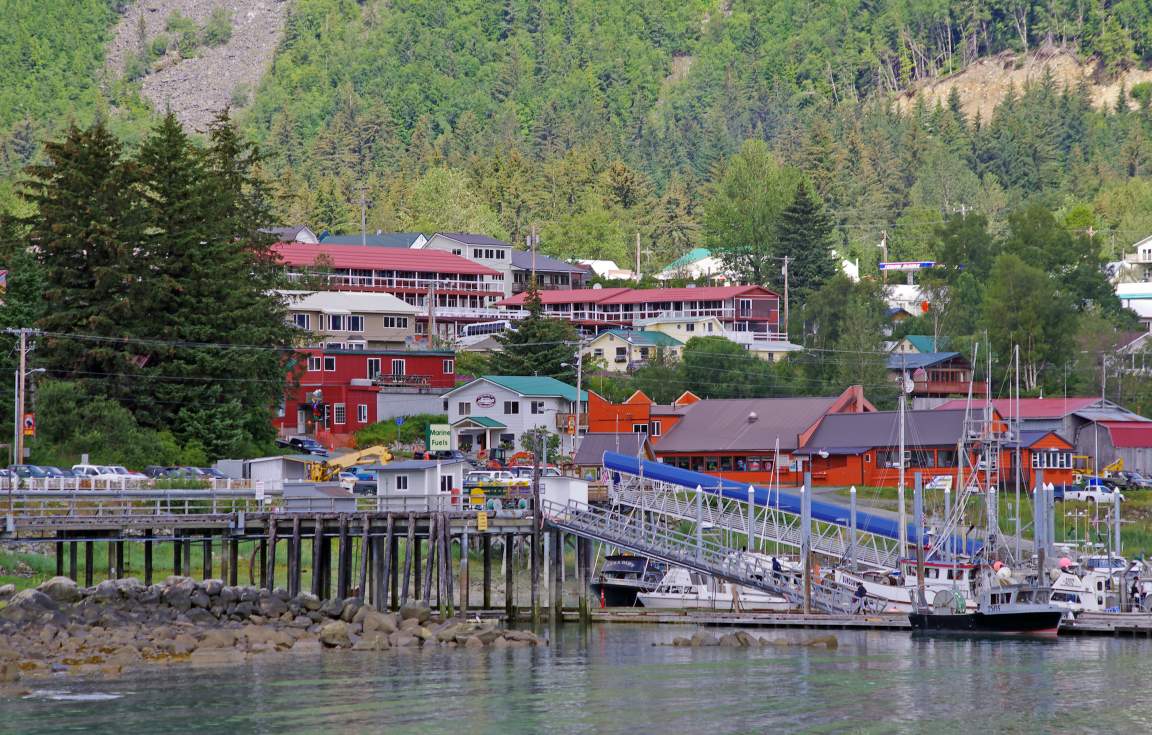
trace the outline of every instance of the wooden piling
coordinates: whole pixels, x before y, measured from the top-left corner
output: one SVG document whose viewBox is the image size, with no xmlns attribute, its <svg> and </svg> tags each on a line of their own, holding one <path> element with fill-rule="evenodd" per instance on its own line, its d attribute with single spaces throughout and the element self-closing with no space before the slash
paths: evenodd
<svg viewBox="0 0 1152 735">
<path fill-rule="evenodd" d="M 461 550 L 460 565 L 459 604 L 459 611 L 461 615 L 465 615 L 469 607 L 469 590 L 470 586 L 469 569 L 469 555 L 471 543 L 467 527 L 466 525 L 462 533 L 460 546 Z"/>
<path fill-rule="evenodd" d="M 481 538 L 483 575 L 482 606 L 485 610 L 491 609 L 491 536 L 487 533 L 482 533 Z"/>
<path fill-rule="evenodd" d="M 173 575 L 177 576 L 181 576 L 183 571 L 182 566 L 182 550 L 180 538 L 180 531 L 174 528 L 173 533 Z"/>
<path fill-rule="evenodd" d="M 144 584 L 150 587 L 153 583 L 154 572 L 153 545 L 152 537 L 154 532 L 153 529 L 147 529 L 145 538 L 143 542 L 144 568 Z"/>
<path fill-rule="evenodd" d="M 338 521 L 337 574 L 336 595 L 338 599 L 346 599 L 350 593 L 351 553 L 346 515 L 341 514 Z"/>
<path fill-rule="evenodd" d="M 505 614 L 508 622 L 514 622 L 516 615 L 514 584 L 514 535 L 510 533 L 505 535 L 504 548 L 505 574 Z"/>
<path fill-rule="evenodd" d="M 453 598 L 454 580 L 452 558 L 451 533 L 448 515 L 442 512 L 440 523 L 440 530 L 442 541 L 442 547 L 440 557 L 440 562 L 438 566 L 441 575 L 444 595 L 440 598 L 440 605 L 443 617 L 445 607 L 448 616 L 452 616 L 454 607 Z"/>
<path fill-rule="evenodd" d="M 85 550 L 85 586 L 90 588 L 93 584 L 94 548 L 94 542 L 90 540 L 84 542 Z"/>
<path fill-rule="evenodd" d="M 125 549 L 125 542 L 122 540 L 115 541 L 116 561 L 115 576 L 118 580 L 125 578 L 127 569 Z"/>
<path fill-rule="evenodd" d="M 320 566 L 321 582 L 320 595 L 321 599 L 327 599 L 331 598 L 333 589 L 332 566 L 332 545 L 337 541 L 337 537 L 333 536 L 325 536 L 321 543 L 321 562 Z"/>
<path fill-rule="evenodd" d="M 403 605 L 407 603 L 409 599 L 409 586 L 412 570 L 414 549 L 415 529 L 415 517 L 414 513 L 409 513 L 407 521 L 407 532 L 405 550 L 404 572 L 403 577 L 402 592 L 399 604 Z M 419 588 L 415 587 L 418 596 L 419 594 Z"/>
<path fill-rule="evenodd" d="M 116 572 L 118 568 L 118 564 L 116 558 L 116 545 L 114 541 L 109 540 L 107 543 L 106 564 L 107 568 L 106 571 L 110 579 L 116 579 L 117 577 Z"/>
<path fill-rule="evenodd" d="M 317 597 L 321 596 L 323 577 L 321 565 L 322 565 L 323 555 L 322 551 L 324 543 L 322 518 L 319 516 L 314 517 L 314 527 L 312 551 L 312 570 L 311 593 Z"/>
<path fill-rule="evenodd" d="M 190 577 L 192 576 L 191 549 L 192 545 L 191 534 L 189 534 L 184 537 L 183 544 L 183 566 L 184 574 Z"/>
<path fill-rule="evenodd" d="M 210 579 L 214 578 L 213 573 L 214 568 L 213 557 L 213 535 L 207 535 L 204 539 L 202 545 L 202 557 L 203 579 Z"/>
<path fill-rule="evenodd" d="M 301 585 L 302 542 L 301 535 L 301 520 L 299 514 L 294 514 L 293 519 L 288 561 L 289 566 L 288 577 L 288 587 L 289 593 L 293 598 L 300 593 Z"/>
<path fill-rule="evenodd" d="M 270 516 L 269 521 L 267 552 L 267 559 L 262 558 L 262 587 L 266 589 L 271 590 L 275 588 L 275 575 L 277 551 L 278 533 L 278 524 L 275 518 Z"/>
<path fill-rule="evenodd" d="M 433 577 L 433 566 L 436 555 L 436 544 L 434 541 L 436 535 L 438 517 L 434 515 L 429 517 L 429 542 L 426 557 L 426 564 L 423 582 L 423 592 L 421 598 L 426 604 L 431 605 L 431 592 Z"/>
<path fill-rule="evenodd" d="M 367 589 L 368 581 L 368 574 L 370 555 L 370 522 L 367 513 L 361 516 L 363 525 L 361 539 L 359 580 L 357 586 L 358 592 L 358 597 L 362 602 L 367 602 L 369 598 Z"/>
<path fill-rule="evenodd" d="M 228 566 L 227 583 L 232 586 L 237 586 L 239 578 L 239 539 L 231 535 L 226 541 L 228 548 Z"/>
<path fill-rule="evenodd" d="M 390 600 L 392 609 L 398 608 L 399 604 L 399 552 L 399 538 L 394 534 L 389 545 L 390 567 L 388 571 L 390 582 Z"/>
<path fill-rule="evenodd" d="M 69 541 L 69 576 L 73 581 L 78 581 L 78 542 L 74 541 Z"/>
<path fill-rule="evenodd" d="M 540 604 L 541 558 L 542 554 L 541 541 L 541 532 L 538 518 L 533 517 L 533 529 L 531 537 L 531 546 L 530 559 L 531 569 L 530 596 L 531 618 L 533 625 L 539 624 L 541 616 Z"/>
<path fill-rule="evenodd" d="M 55 544 L 55 557 L 56 567 L 55 576 L 64 576 L 65 564 L 65 544 L 62 540 L 58 540 Z M 66 537 L 66 532 L 57 530 L 56 535 L 57 539 L 62 539 Z"/>
<path fill-rule="evenodd" d="M 384 539 L 377 539 L 378 545 L 373 556 L 374 574 L 374 593 L 371 600 L 378 610 L 383 611 L 389 608 L 389 599 L 388 594 L 391 568 L 394 563 L 394 514 L 389 513 L 386 522 L 386 530 Z"/>
<path fill-rule="evenodd" d="M 422 599 L 422 592 L 423 588 L 422 579 L 422 552 L 423 542 L 419 535 L 414 536 L 413 557 L 414 562 L 413 573 L 413 594 L 416 599 Z M 431 521 L 429 521 L 429 529 L 431 526 Z"/>
<path fill-rule="evenodd" d="M 266 535 L 259 538 L 257 546 L 258 586 L 261 588 L 267 588 L 268 578 L 268 536 Z"/>
<path fill-rule="evenodd" d="M 550 562 L 551 569 L 549 589 L 551 598 L 552 620 L 558 622 L 562 621 L 563 606 L 562 573 L 564 554 L 564 540 L 562 531 L 556 530 L 551 533 L 552 550 Z"/>
</svg>

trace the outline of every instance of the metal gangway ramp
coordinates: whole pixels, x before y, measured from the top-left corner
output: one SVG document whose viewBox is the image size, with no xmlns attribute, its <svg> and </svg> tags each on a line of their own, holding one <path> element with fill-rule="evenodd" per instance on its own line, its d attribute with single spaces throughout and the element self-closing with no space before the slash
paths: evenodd
<svg viewBox="0 0 1152 735">
<path fill-rule="evenodd" d="M 545 500 L 541 504 L 545 518 L 550 526 L 572 534 L 667 563 L 697 571 L 732 583 L 782 596 L 798 608 L 804 605 L 804 582 L 802 573 L 773 571 L 770 557 L 729 547 L 698 535 L 689 535 L 646 520 L 640 512 L 625 513 L 614 509 L 591 506 L 574 500 L 566 504 Z M 828 613 L 851 613 L 859 602 L 853 598 L 854 588 L 828 578 L 812 579 L 810 594 L 811 608 Z M 866 612 L 882 612 L 881 602 L 868 599 L 863 602 Z"/>
</svg>

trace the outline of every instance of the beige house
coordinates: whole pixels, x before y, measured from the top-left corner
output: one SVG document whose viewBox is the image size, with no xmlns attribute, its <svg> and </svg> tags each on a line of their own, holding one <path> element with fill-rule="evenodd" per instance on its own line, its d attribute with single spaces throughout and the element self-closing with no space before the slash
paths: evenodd
<svg viewBox="0 0 1152 735">
<path fill-rule="evenodd" d="M 304 341 L 310 344 L 323 344 L 332 349 L 360 350 L 403 347 L 413 342 L 415 333 L 415 318 L 422 310 L 390 294 L 379 292 L 330 292 L 280 291 L 289 312 L 289 321 L 301 330 L 312 335 Z"/>
<path fill-rule="evenodd" d="M 684 346 L 682 342 L 661 332 L 649 331 L 609 330 L 598 335 L 589 341 L 583 354 L 608 372 L 628 372 L 647 365 L 662 354 L 667 359 L 678 360 Z"/>
<path fill-rule="evenodd" d="M 646 331 L 663 333 L 681 342 L 685 342 L 694 337 L 719 336 L 727 336 L 727 331 L 720 319 L 714 316 L 684 317 L 678 318 L 669 316 L 637 320 L 637 327 Z"/>
</svg>

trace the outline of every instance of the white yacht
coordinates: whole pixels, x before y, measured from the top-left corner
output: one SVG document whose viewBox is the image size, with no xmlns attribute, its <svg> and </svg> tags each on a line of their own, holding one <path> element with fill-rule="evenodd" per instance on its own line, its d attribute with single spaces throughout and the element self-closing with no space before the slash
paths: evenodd
<svg viewBox="0 0 1152 735">
<path fill-rule="evenodd" d="M 903 569 L 903 576 L 894 571 L 888 573 L 873 571 L 855 572 L 844 569 L 835 569 L 833 578 L 842 585 L 853 587 L 863 584 L 868 598 L 880 604 L 886 612 L 908 613 L 914 611 L 914 595 L 918 585 L 916 562 L 912 560 L 904 560 L 901 565 Z M 974 608 L 976 603 L 972 595 L 972 582 L 976 576 L 976 566 L 970 563 L 958 562 L 934 562 L 924 562 L 925 578 L 925 592 L 927 600 L 933 600 L 938 592 L 944 591 L 959 594 L 969 609 Z"/>
<path fill-rule="evenodd" d="M 792 609 L 792 605 L 786 598 L 760 590 L 737 585 L 680 567 L 671 567 L 655 590 L 638 593 L 637 598 L 645 608 L 728 611 L 763 611 L 784 612 Z"/>
</svg>

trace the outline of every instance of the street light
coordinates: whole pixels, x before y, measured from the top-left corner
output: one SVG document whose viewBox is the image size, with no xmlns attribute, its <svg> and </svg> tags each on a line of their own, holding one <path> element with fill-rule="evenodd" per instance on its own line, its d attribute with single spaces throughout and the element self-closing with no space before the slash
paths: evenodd
<svg viewBox="0 0 1152 735">
<path fill-rule="evenodd" d="M 13 455 L 11 464 L 16 464 L 22 462 L 24 452 L 23 431 L 24 385 L 24 379 L 34 374 L 47 372 L 45 368 L 36 368 L 22 372 L 18 369 L 14 371 L 15 387 L 14 416 L 14 440 L 12 450 Z"/>
</svg>

